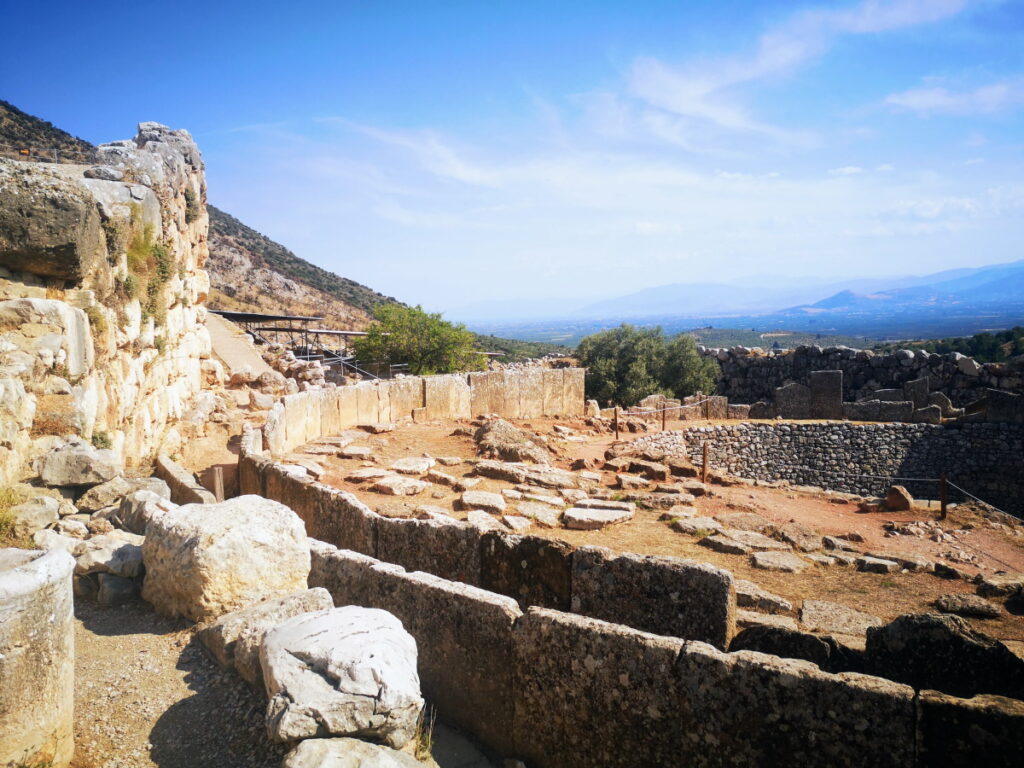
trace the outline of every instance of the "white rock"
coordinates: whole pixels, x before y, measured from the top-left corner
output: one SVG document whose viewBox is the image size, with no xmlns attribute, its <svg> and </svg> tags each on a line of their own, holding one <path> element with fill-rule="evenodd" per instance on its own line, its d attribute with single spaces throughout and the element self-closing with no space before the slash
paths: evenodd
<svg viewBox="0 0 1024 768">
<path fill-rule="evenodd" d="M 470 510 L 467 514 L 466 522 L 474 526 L 483 531 L 494 530 L 505 530 L 498 520 L 488 513 L 481 510 Z"/>
<path fill-rule="evenodd" d="M 117 513 L 117 521 L 120 526 L 136 534 L 145 535 L 149 521 L 179 506 L 167 499 L 147 490 L 139 490 L 130 494 L 122 500 Z"/>
<path fill-rule="evenodd" d="M 423 705 L 418 674 L 416 642 L 396 617 L 382 610 L 347 606 L 295 616 L 265 634 L 260 654 L 263 678 L 268 697 L 267 726 L 271 738 L 280 741 L 329 736 L 369 737 L 400 749 L 412 739 Z"/>
<path fill-rule="evenodd" d="M 503 513 L 507 506 L 505 499 L 498 493 L 483 491 L 470 490 L 461 494 L 461 504 L 464 509 L 478 509 L 498 514 Z"/>
<path fill-rule="evenodd" d="M 281 504 L 258 496 L 243 496 L 214 504 L 190 504 L 172 509 L 148 521 L 143 551 L 146 573 L 142 594 L 159 612 L 173 616 L 181 615 L 196 621 L 204 621 L 261 601 L 305 589 L 310 566 L 310 551 L 303 522 L 293 511 Z"/>
<path fill-rule="evenodd" d="M 262 602 L 221 616 L 212 623 L 202 626 L 197 633 L 200 640 L 222 666 L 236 669 L 241 677 L 251 684 L 262 685 L 262 675 L 259 653 L 265 633 L 288 619 L 301 614 L 333 608 L 333 601 L 327 589 L 318 587 Z"/>
<path fill-rule="evenodd" d="M 156 477 L 132 479 L 128 479 L 121 477 L 116 477 L 111 480 L 93 487 L 79 498 L 76 503 L 79 510 L 85 512 L 94 512 L 109 506 L 119 503 L 122 498 L 136 491 L 149 491 L 164 499 L 170 499 L 170 490 L 166 482 Z"/>
<path fill-rule="evenodd" d="M 45 485 L 52 486 L 68 486 L 97 485 L 113 478 L 120 473 L 120 462 L 114 452 L 108 449 L 98 450 L 80 440 L 76 439 L 52 450 L 37 459 L 33 467 Z"/>
<path fill-rule="evenodd" d="M 11 507 L 9 511 L 14 520 L 13 531 L 16 536 L 31 536 L 36 532 L 52 525 L 58 521 L 59 501 L 47 496 L 38 496 L 28 501 Z"/>
<path fill-rule="evenodd" d="M 562 519 L 566 528 L 581 530 L 597 530 L 613 524 L 624 522 L 632 518 L 634 514 L 627 510 L 584 508 L 574 507 L 564 513 Z"/>
<path fill-rule="evenodd" d="M 433 458 L 425 457 L 406 457 L 394 461 L 391 465 L 391 469 L 403 474 L 417 475 L 421 475 L 431 469 L 436 463 Z"/>
<path fill-rule="evenodd" d="M 302 741 L 286 755 L 281 768 L 423 768 L 424 764 L 408 754 L 386 747 L 348 738 L 336 738 L 334 739 L 309 739 Z"/>
<path fill-rule="evenodd" d="M 86 540 L 77 549 L 75 571 L 75 575 L 85 575 L 93 573 L 106 573 L 127 578 L 133 578 L 139 575 L 143 561 L 142 546 L 143 537 L 135 537 L 137 541 L 128 541 L 121 536 L 117 537 L 104 533 Z"/>
<path fill-rule="evenodd" d="M 426 489 L 430 485 L 423 481 L 397 475 L 389 475 L 379 479 L 370 486 L 370 490 L 379 493 L 390 495 L 400 496 L 405 495 L 410 496 L 415 495 Z"/>
</svg>

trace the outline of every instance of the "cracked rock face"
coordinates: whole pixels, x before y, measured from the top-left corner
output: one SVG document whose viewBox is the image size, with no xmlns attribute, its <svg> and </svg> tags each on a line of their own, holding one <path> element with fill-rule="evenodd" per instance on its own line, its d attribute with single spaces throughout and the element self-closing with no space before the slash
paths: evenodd
<svg viewBox="0 0 1024 768">
<path fill-rule="evenodd" d="M 351 736 L 380 742 L 399 750 L 413 738 L 423 706 L 417 669 L 417 650 L 415 641 L 396 617 L 382 610 L 347 606 L 298 615 L 266 633 L 259 653 L 268 700 L 267 727 L 271 738 L 281 741 L 333 736 Z"/>
</svg>

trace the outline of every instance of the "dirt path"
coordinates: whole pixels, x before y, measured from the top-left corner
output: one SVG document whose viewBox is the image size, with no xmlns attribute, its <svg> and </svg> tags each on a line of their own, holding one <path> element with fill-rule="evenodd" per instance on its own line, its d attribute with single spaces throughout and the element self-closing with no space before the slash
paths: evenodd
<svg viewBox="0 0 1024 768">
<path fill-rule="evenodd" d="M 75 757 L 72 768 L 279 768 L 287 747 L 268 741 L 264 725 L 266 698 L 233 672 L 217 666 L 193 637 L 190 623 L 182 620 L 170 620 L 156 614 L 145 602 L 139 601 L 109 609 L 76 601 Z M 462 735 L 441 723 L 434 724 L 433 761 L 423 762 L 424 768 L 493 768 L 479 750 Z"/>
</svg>

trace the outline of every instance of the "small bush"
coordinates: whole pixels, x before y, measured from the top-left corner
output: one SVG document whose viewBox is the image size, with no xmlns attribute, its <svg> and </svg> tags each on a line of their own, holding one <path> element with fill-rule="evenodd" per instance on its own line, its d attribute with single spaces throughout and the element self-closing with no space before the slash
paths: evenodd
<svg viewBox="0 0 1024 768">
<path fill-rule="evenodd" d="M 199 197 L 189 185 L 184 189 L 184 194 L 186 205 L 185 217 L 187 223 L 191 223 L 199 217 L 200 213 L 200 204 Z"/>
<path fill-rule="evenodd" d="M 92 445 L 98 449 L 111 449 L 113 444 L 112 440 L 108 433 L 104 431 L 96 431 L 91 438 Z"/>
<path fill-rule="evenodd" d="M 108 328 L 107 320 L 105 315 L 98 305 L 90 305 L 85 311 L 93 330 L 98 333 L 105 333 Z"/>
<path fill-rule="evenodd" d="M 167 341 L 166 337 L 161 335 L 154 338 L 154 346 L 160 355 L 162 355 L 165 353 L 167 346 Z"/>
</svg>

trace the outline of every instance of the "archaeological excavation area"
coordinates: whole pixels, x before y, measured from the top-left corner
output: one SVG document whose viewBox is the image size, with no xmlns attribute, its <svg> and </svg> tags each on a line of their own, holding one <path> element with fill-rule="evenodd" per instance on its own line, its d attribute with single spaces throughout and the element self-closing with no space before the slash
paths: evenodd
<svg viewBox="0 0 1024 768">
<path fill-rule="evenodd" d="M 99 165 L 54 167 L 0 160 L 0 209 L 20 226 L 16 245 L 0 243 L 0 514 L 0 553 L 0 764 L 3 768 L 268 767 L 603 768 L 607 766 L 1020 766 L 1024 762 L 1024 379 L 1018 364 L 981 364 L 962 356 L 808 348 L 773 354 L 751 349 L 702 350 L 723 372 L 715 393 L 676 400 L 655 394 L 629 410 L 586 400 L 587 372 L 568 359 L 540 360 L 458 374 L 330 384 L 321 365 L 280 348 L 259 348 L 223 318 L 208 318 L 206 189 L 201 156 L 187 133 L 145 122 L 134 139 L 98 147 Z"/>
</svg>

